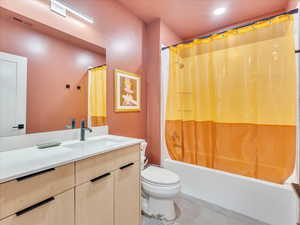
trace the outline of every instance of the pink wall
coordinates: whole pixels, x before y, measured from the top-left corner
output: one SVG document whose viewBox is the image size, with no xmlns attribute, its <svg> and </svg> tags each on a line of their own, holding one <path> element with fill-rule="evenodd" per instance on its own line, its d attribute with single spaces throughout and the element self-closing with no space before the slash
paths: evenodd
<svg viewBox="0 0 300 225">
<path fill-rule="evenodd" d="M 161 21 L 160 32 L 160 36 L 161 44 L 165 45 L 166 46 L 172 45 L 182 41 L 182 39 L 167 26 L 163 21 Z"/>
<path fill-rule="evenodd" d="M 291 10 L 297 8 L 298 5 L 300 1 L 298 0 L 290 0 L 288 1 L 287 10 Z"/>
<path fill-rule="evenodd" d="M 28 58 L 27 93 L 27 133 L 44 132 L 65 129 L 65 125 L 70 123 L 70 118 L 75 118 L 78 126 L 80 120 L 87 118 L 87 70 L 89 66 L 97 66 L 105 63 L 105 56 L 96 54 L 88 50 L 80 48 L 67 42 L 34 30 L 31 26 L 16 22 L 9 18 L 0 18 L 0 27 L 6 32 L 1 32 L 0 39 L 0 50 L 9 53 L 26 57 Z M 71 89 L 65 89 L 65 84 L 71 84 Z M 77 85 L 81 85 L 81 90 L 76 89 Z"/>
<path fill-rule="evenodd" d="M 66 18 L 57 15 L 49 10 L 49 6 L 40 1 L 0 0 L 0 6 L 8 10 L 39 22 L 54 29 L 65 32 L 89 42 L 100 46 L 106 48 L 106 58 L 108 66 L 108 125 L 112 134 L 144 138 L 146 137 L 146 80 L 143 69 L 143 40 L 145 28 L 144 23 L 114 0 L 84 0 L 71 0 L 67 1 L 75 8 L 95 19 L 95 24 L 83 23 L 78 24 L 78 19 Z M 118 113 L 114 112 L 113 106 L 114 98 L 114 69 L 117 68 L 142 75 L 142 112 Z"/>
<path fill-rule="evenodd" d="M 149 145 L 148 150 L 148 155 L 151 163 L 160 164 L 161 142 L 161 110 L 160 112 L 161 106 L 161 44 L 168 45 L 174 44 L 182 40 L 171 30 L 170 28 L 159 19 L 158 19 L 147 25 L 146 30 L 147 35 L 146 40 L 147 45 L 146 48 L 145 67 L 147 75 L 147 140 Z"/>
<path fill-rule="evenodd" d="M 160 101 L 160 52 L 160 20 L 155 20 L 155 21 L 147 25 L 146 30 L 147 35 L 146 38 L 147 47 L 146 48 L 145 67 L 147 75 L 147 131 L 148 151 L 148 155 L 151 163 L 160 164 Z"/>
</svg>

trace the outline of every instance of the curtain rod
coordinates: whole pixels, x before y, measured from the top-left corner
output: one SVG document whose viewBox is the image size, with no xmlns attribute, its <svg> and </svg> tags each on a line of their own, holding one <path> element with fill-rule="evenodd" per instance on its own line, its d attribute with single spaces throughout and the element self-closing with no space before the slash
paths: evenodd
<svg viewBox="0 0 300 225">
<path fill-rule="evenodd" d="M 180 44 L 185 44 L 193 42 L 195 40 L 199 39 L 203 39 L 211 37 L 213 35 L 217 34 L 221 34 L 227 32 L 227 31 L 241 28 L 249 26 L 254 24 L 258 22 L 269 20 L 274 18 L 278 16 L 290 14 L 294 14 L 298 13 L 298 9 L 299 8 L 295 9 L 282 13 L 269 17 L 254 21 L 254 22 L 249 23 L 237 26 L 234 26 L 230 28 L 217 32 L 212 33 L 204 36 L 200 36 L 190 40 L 186 40 L 166 47 L 163 47 L 162 50 L 163 50 L 167 49 L 171 47 L 175 47 Z"/>
<path fill-rule="evenodd" d="M 106 66 L 106 64 L 102 64 L 102 65 L 97 66 L 87 69 L 89 70 L 102 67 L 105 66 Z"/>
</svg>

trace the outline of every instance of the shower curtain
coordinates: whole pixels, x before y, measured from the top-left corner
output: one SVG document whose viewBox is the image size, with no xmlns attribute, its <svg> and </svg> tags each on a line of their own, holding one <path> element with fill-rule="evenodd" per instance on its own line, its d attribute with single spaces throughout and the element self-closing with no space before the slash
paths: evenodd
<svg viewBox="0 0 300 225">
<path fill-rule="evenodd" d="M 293 34 L 293 15 L 283 15 L 275 18 L 206 38 L 196 40 L 188 44 L 182 44 L 170 48 L 170 59 L 165 131 L 167 148 L 172 159 L 273 182 L 282 183 L 292 174 L 295 162 L 296 142 L 296 71 L 294 39 Z"/>
<path fill-rule="evenodd" d="M 101 126 L 106 125 L 106 72 L 107 68 L 106 66 L 102 66 L 89 70 L 89 117 L 91 121 L 91 126 Z"/>
</svg>

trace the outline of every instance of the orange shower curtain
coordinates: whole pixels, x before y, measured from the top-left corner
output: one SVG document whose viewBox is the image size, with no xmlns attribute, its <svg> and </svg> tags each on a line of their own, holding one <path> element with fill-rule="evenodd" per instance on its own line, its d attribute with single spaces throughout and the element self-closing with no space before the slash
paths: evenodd
<svg viewBox="0 0 300 225">
<path fill-rule="evenodd" d="M 296 69 L 293 33 L 293 15 L 282 15 L 268 21 L 260 22 L 253 25 L 212 36 L 206 39 L 200 39 L 188 44 L 183 44 L 170 48 L 170 63 L 166 117 L 166 141 L 169 152 L 172 159 L 273 182 L 282 183 L 292 174 L 295 162 L 296 136 Z"/>
</svg>

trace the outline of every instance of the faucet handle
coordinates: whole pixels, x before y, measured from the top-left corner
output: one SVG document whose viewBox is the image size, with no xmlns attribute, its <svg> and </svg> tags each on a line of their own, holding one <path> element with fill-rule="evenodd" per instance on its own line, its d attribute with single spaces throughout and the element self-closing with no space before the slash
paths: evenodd
<svg viewBox="0 0 300 225">
<path fill-rule="evenodd" d="M 85 128 L 85 120 L 82 120 L 81 123 L 81 128 Z"/>
</svg>

